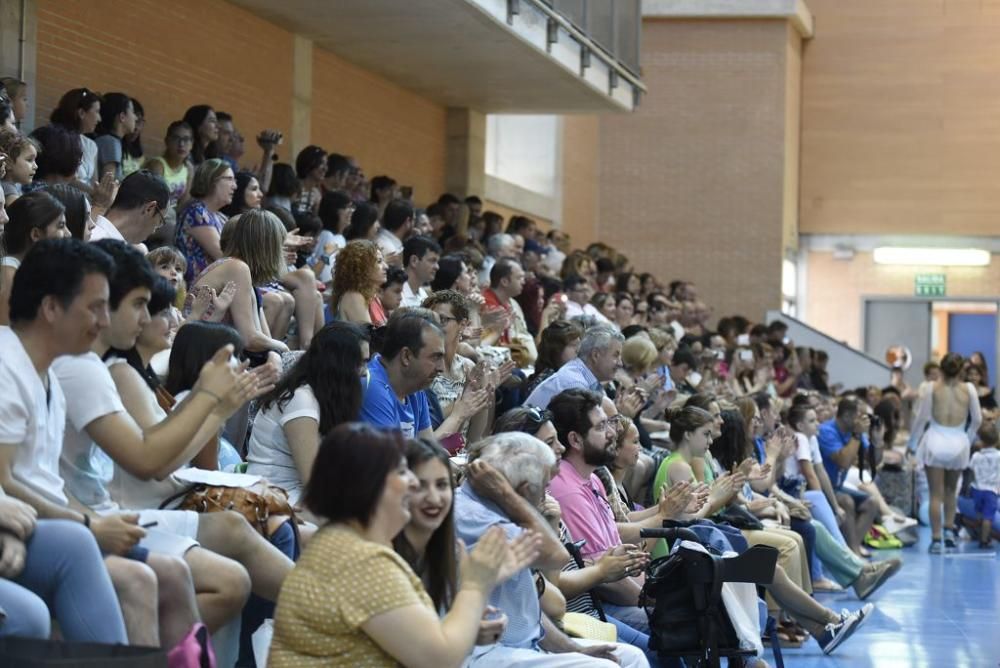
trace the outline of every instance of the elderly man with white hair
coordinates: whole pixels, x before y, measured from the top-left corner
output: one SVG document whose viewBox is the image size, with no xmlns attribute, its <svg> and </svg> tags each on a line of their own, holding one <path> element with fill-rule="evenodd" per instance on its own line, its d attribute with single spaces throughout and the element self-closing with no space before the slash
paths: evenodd
<svg viewBox="0 0 1000 668">
<path fill-rule="evenodd" d="M 556 372 L 540 383 L 528 397 L 524 404 L 541 408 L 547 408 L 552 398 L 568 389 L 581 389 L 595 391 L 602 391 L 601 385 L 612 380 L 616 371 L 621 367 L 624 336 L 611 324 L 598 324 L 587 329 L 579 345 L 577 358 L 566 363 Z"/>
<path fill-rule="evenodd" d="M 517 432 L 497 434 L 470 447 L 466 482 L 454 492 L 454 512 L 456 533 L 470 548 L 491 526 L 500 525 L 511 539 L 528 529 L 543 537 L 537 561 L 494 589 L 489 598 L 489 604 L 504 612 L 508 618 L 507 628 L 495 644 L 476 647 L 466 666 L 481 668 L 524 666 L 555 668 L 586 666 L 611 668 L 616 665 L 631 667 L 649 667 L 648 661 L 640 650 L 628 645 L 571 639 L 557 629 L 542 612 L 531 568 L 542 570 L 562 569 L 570 557 L 552 529 L 536 509 L 541 505 L 555 462 L 555 456 L 551 448 L 533 436 Z"/>
</svg>

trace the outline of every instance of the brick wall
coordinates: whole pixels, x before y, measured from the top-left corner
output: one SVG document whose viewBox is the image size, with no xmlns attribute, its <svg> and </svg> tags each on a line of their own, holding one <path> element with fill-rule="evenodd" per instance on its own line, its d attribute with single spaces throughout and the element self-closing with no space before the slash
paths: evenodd
<svg viewBox="0 0 1000 668">
<path fill-rule="evenodd" d="M 38 79 L 34 93 L 36 124 L 44 124 L 63 92 L 83 85 L 99 92 L 121 91 L 138 99 L 145 108 L 147 121 L 143 139 L 147 155 L 159 154 L 166 125 L 182 116 L 187 107 L 204 102 L 233 114 L 248 141 L 246 162 L 254 160 L 253 136 L 264 127 L 288 130 L 291 124 L 292 34 L 222 0 L 128 0 L 38 0 Z"/>
<path fill-rule="evenodd" d="M 37 124 L 44 124 L 63 92 L 83 85 L 99 92 L 124 91 L 144 104 L 147 122 L 143 138 L 147 156 L 160 154 L 165 127 L 193 104 L 206 103 L 232 114 L 249 143 L 243 162 L 249 166 L 258 156 L 252 137 L 262 128 L 276 128 L 291 136 L 293 73 L 293 34 L 232 4 L 217 0 L 38 0 L 38 83 L 33 95 Z M 368 175 L 389 174 L 405 185 L 413 186 L 418 204 L 434 201 L 443 190 L 445 158 L 445 109 L 316 47 L 313 51 L 311 141 L 331 150 L 356 156 Z M 278 152 L 281 160 L 295 163 L 288 139 Z"/>
<path fill-rule="evenodd" d="M 649 90 L 635 115 L 603 115 L 600 120 L 600 185 L 598 238 L 626 252 L 638 271 L 650 271 L 664 279 L 682 278 L 694 281 L 717 315 L 740 313 L 758 320 L 768 308 L 779 308 L 784 204 L 786 91 L 788 34 L 785 21 L 645 21 L 642 28 L 642 56 L 644 80 Z"/>
<path fill-rule="evenodd" d="M 414 189 L 414 200 L 419 204 L 433 202 L 445 189 L 446 113 L 445 108 L 351 64 L 326 51 L 315 49 L 313 63 L 312 135 L 315 142 L 331 150 L 354 156 L 364 168 L 368 178 L 386 173 Z"/>
<path fill-rule="evenodd" d="M 948 234 L 995 235 L 1000 214 L 1000 191 L 996 187 L 1000 134 L 996 111 L 1000 105 L 1000 5 L 994 0 L 877 1 L 869 0 L 807 0 L 816 22 L 816 37 L 805 44 L 803 66 L 801 230 L 803 234 Z"/>
</svg>

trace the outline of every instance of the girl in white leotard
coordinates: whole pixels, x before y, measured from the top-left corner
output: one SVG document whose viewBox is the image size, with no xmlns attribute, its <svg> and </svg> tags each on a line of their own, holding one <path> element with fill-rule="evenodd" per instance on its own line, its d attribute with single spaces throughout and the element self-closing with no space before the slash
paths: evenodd
<svg viewBox="0 0 1000 668">
<path fill-rule="evenodd" d="M 946 523 L 950 525 L 955 517 L 957 486 L 961 471 L 968 466 L 971 444 L 982 419 L 977 393 L 974 385 L 959 381 L 964 360 L 960 355 L 950 353 L 941 360 L 942 378 L 932 383 L 925 383 L 921 388 L 919 405 L 911 432 L 911 448 L 916 445 L 918 460 L 925 468 L 930 488 L 930 519 L 932 530 L 931 553 L 956 549 L 954 527 L 947 528 L 942 542 L 942 504 Z"/>
</svg>

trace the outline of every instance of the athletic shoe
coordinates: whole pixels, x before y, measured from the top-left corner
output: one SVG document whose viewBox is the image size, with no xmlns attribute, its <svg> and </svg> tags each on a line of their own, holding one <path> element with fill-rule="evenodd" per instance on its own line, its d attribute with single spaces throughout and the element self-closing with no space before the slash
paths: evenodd
<svg viewBox="0 0 1000 668">
<path fill-rule="evenodd" d="M 847 609 L 842 609 L 840 613 L 840 617 L 841 623 L 845 621 L 852 615 L 857 614 L 862 620 L 875 610 L 875 606 L 873 603 L 865 603 L 858 611 L 854 612 Z"/>
<path fill-rule="evenodd" d="M 932 539 L 928 550 L 930 554 L 944 554 L 944 547 L 941 539 Z"/>
<path fill-rule="evenodd" d="M 827 624 L 823 633 L 815 639 L 822 649 L 824 654 L 829 655 L 855 632 L 867 616 L 862 610 L 854 613 L 849 613 L 846 617 L 842 617 L 838 623 L 833 623 Z"/>
<path fill-rule="evenodd" d="M 853 583 L 854 590 L 859 599 L 863 600 L 867 598 L 898 572 L 902 564 L 901 560 L 897 559 L 875 562 L 868 567 L 863 568 L 862 574 Z"/>
<path fill-rule="evenodd" d="M 950 529 L 944 529 L 944 548 L 946 552 L 956 552 L 958 548 L 955 539 L 955 534 L 954 530 Z"/>
</svg>

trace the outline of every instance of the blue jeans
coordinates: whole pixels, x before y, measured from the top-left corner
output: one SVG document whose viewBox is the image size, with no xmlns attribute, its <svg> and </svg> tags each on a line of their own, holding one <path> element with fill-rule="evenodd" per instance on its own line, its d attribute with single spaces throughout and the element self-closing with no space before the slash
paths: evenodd
<svg viewBox="0 0 1000 668">
<path fill-rule="evenodd" d="M 643 608 L 636 606 L 621 606 L 603 602 L 602 606 L 608 616 L 612 616 L 636 630 L 648 636 L 650 632 L 650 627 L 648 618 Z"/>
<path fill-rule="evenodd" d="M 799 534 L 803 541 L 809 562 L 810 576 L 813 581 L 823 576 L 822 564 L 816 553 L 815 545 L 816 539 L 816 533 L 810 521 L 803 520 L 796 518 L 790 518 L 790 526 L 791 530 Z"/>
<path fill-rule="evenodd" d="M 661 661 L 657 653 L 649 649 L 649 636 L 637 630 L 631 626 L 610 615 L 606 615 L 607 622 L 612 624 L 617 628 L 618 636 L 618 642 L 631 645 L 643 651 L 650 664 L 651 668 L 681 668 L 683 664 L 677 659 L 671 658 L 665 662 Z"/>
<path fill-rule="evenodd" d="M 823 492 L 818 490 L 809 490 L 804 493 L 805 500 L 809 501 L 812 504 L 810 510 L 814 519 L 818 520 L 827 530 L 834 539 L 842 545 L 847 547 L 847 543 L 840 529 L 836 518 L 836 514 Z"/>
<path fill-rule="evenodd" d="M 39 520 L 33 533 L 26 542 L 25 564 L 21 573 L 12 580 L 0 579 L 0 606 L 6 613 L 7 619 L 0 627 L 0 635 L 20 636 L 47 639 L 50 634 L 50 615 L 56 617 L 65 640 L 109 644 L 128 644 L 128 639 L 119 603 L 99 549 L 92 533 L 81 524 L 62 520 Z"/>
</svg>

